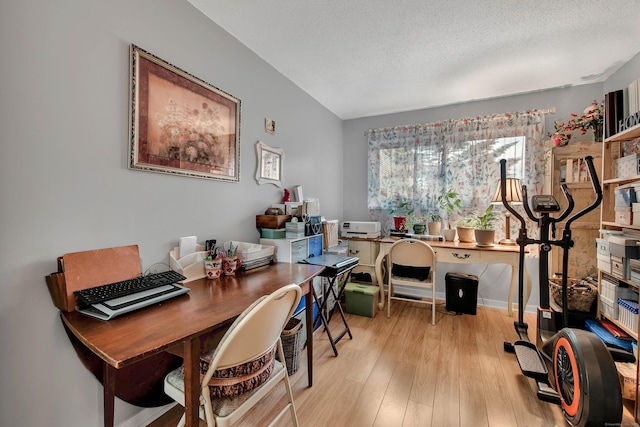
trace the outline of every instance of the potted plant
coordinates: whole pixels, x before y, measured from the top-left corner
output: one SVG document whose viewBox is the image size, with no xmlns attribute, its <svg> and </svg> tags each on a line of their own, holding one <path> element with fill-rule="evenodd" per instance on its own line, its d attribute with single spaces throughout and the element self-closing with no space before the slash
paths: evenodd
<svg viewBox="0 0 640 427">
<path fill-rule="evenodd" d="M 494 205 L 490 204 L 485 211 L 483 215 L 476 215 L 474 229 L 475 227 L 475 233 L 476 244 L 479 246 L 493 246 L 495 235 L 495 230 L 492 226 L 497 218 L 495 213 L 493 211 Z"/>
<path fill-rule="evenodd" d="M 428 229 L 428 235 L 440 235 L 441 231 L 441 217 L 439 213 L 435 212 L 429 212 L 426 216 L 427 225 Z"/>
<path fill-rule="evenodd" d="M 456 230 L 451 227 L 451 223 L 453 214 L 461 211 L 461 201 L 457 193 L 451 190 L 447 190 L 437 197 L 437 202 L 441 210 L 447 213 L 446 227 L 443 233 L 445 240 L 452 241 L 455 239 Z"/>
<path fill-rule="evenodd" d="M 425 221 L 427 221 L 427 217 L 426 215 L 422 215 L 422 216 L 414 218 L 414 222 L 412 227 L 414 231 L 415 234 L 424 234 L 427 228 Z"/>
<path fill-rule="evenodd" d="M 459 241 L 465 243 L 473 243 L 474 239 L 474 234 L 477 218 L 474 212 L 468 212 L 463 218 L 458 221 L 456 225 L 456 229 L 458 236 Z"/>
<path fill-rule="evenodd" d="M 410 203 L 405 201 L 406 202 L 400 202 L 397 209 L 406 213 L 404 215 L 400 214 L 396 215 L 396 208 L 391 209 L 391 213 L 393 216 L 394 222 L 394 226 L 396 231 L 401 231 L 409 229 L 406 223 L 408 218 L 411 217 L 414 211 L 411 207 Z"/>
</svg>

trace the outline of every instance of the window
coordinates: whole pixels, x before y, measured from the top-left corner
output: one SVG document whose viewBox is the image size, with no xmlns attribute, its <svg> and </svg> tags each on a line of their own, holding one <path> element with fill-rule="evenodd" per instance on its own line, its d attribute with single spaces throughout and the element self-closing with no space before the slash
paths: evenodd
<svg viewBox="0 0 640 427">
<path fill-rule="evenodd" d="M 507 176 L 520 178 L 523 184 L 537 186 L 543 182 L 543 157 L 544 113 L 527 112 L 513 115 L 509 114 L 395 128 L 377 129 L 368 132 L 369 156 L 368 206 L 373 218 L 381 219 L 402 202 L 408 202 L 419 213 L 438 211 L 437 198 L 444 190 L 452 190 L 460 194 L 464 211 L 484 211 L 494 193 L 500 177 L 500 159 L 507 159 Z"/>
</svg>

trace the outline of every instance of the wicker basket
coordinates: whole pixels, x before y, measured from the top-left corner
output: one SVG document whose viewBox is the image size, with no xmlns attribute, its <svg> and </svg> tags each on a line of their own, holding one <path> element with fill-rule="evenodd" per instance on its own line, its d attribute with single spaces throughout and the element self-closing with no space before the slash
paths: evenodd
<svg viewBox="0 0 640 427">
<path fill-rule="evenodd" d="M 298 371 L 300 364 L 300 353 L 303 346 L 302 333 L 302 320 L 292 317 L 288 322 L 283 331 L 281 336 L 288 376 L 290 376 Z M 276 351 L 276 357 L 279 361 L 278 353 Z"/>
<path fill-rule="evenodd" d="M 568 309 L 578 311 L 589 312 L 598 294 L 597 287 L 586 280 L 582 280 L 567 278 L 567 293 Z M 562 278 L 553 278 L 549 280 L 549 285 L 550 293 L 556 304 L 562 307 Z"/>
</svg>

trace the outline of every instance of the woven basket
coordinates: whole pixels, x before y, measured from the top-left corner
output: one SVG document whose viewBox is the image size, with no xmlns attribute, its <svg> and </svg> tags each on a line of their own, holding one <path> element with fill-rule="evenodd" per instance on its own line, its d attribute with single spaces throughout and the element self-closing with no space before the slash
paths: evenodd
<svg viewBox="0 0 640 427">
<path fill-rule="evenodd" d="M 585 280 L 582 280 L 567 278 L 567 293 L 568 309 L 578 311 L 589 312 L 595 299 L 598 294 L 597 287 Z M 553 278 L 549 280 L 549 289 L 555 303 L 562 307 L 562 278 Z"/>
<path fill-rule="evenodd" d="M 290 376 L 298 371 L 300 364 L 300 353 L 303 346 L 302 333 L 302 320 L 292 317 L 288 322 L 281 334 L 281 338 L 288 375 Z M 276 351 L 276 359 L 279 359 L 278 354 Z"/>
</svg>

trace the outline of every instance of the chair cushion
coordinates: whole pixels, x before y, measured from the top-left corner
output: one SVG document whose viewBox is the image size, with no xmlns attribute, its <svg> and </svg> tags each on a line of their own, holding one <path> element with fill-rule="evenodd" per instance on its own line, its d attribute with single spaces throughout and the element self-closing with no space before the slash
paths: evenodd
<svg viewBox="0 0 640 427">
<path fill-rule="evenodd" d="M 224 417 L 229 415 L 244 403 L 253 393 L 257 392 L 260 387 L 257 387 L 249 392 L 235 396 L 212 399 L 212 407 L 213 411 L 217 416 Z M 168 374 L 165 379 L 165 393 L 178 402 L 184 405 L 184 375 L 183 368 L 180 367 Z M 276 360 L 274 364 L 273 375 L 285 369 L 283 365 Z M 200 416 L 204 420 L 204 413 L 201 407 Z"/>
<path fill-rule="evenodd" d="M 272 349 L 254 359 L 239 365 L 216 370 L 209 382 L 212 397 L 226 397 L 237 396 L 260 386 L 268 379 L 273 371 L 276 347 L 274 346 Z M 208 368 L 213 355 L 213 351 L 203 355 L 200 360 L 200 370 L 202 379 Z"/>
<path fill-rule="evenodd" d="M 272 349 L 252 360 L 238 365 L 226 368 L 222 368 L 215 371 L 209 383 L 212 398 L 220 398 L 237 396 L 260 386 L 269 378 L 273 371 L 275 358 L 275 345 Z M 200 379 L 202 380 L 208 369 L 214 353 L 215 349 L 211 351 L 203 354 L 200 359 Z"/>
<path fill-rule="evenodd" d="M 430 270 L 430 266 L 422 266 L 422 267 L 402 265 L 393 263 L 392 268 L 392 275 L 402 277 L 416 279 L 422 281 L 428 280 Z"/>
</svg>

